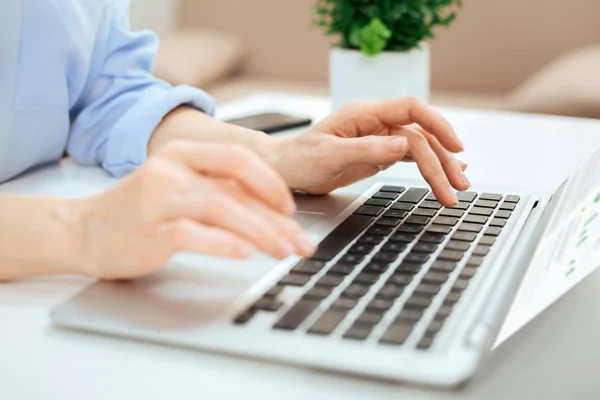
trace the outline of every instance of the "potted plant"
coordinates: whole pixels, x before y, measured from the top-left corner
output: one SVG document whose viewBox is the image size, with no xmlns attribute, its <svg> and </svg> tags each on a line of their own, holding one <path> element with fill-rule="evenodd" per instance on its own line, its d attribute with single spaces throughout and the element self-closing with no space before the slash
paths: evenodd
<svg viewBox="0 0 600 400">
<path fill-rule="evenodd" d="M 316 25 L 325 29 L 327 34 L 338 36 L 341 40 L 330 52 L 330 88 L 333 108 L 337 109 L 349 101 L 364 99 L 377 99 L 413 96 L 428 100 L 430 88 L 430 63 L 429 48 L 425 40 L 435 38 L 434 31 L 437 26 L 449 26 L 456 17 L 456 9 L 462 5 L 462 0 L 317 0 L 313 7 Z"/>
</svg>

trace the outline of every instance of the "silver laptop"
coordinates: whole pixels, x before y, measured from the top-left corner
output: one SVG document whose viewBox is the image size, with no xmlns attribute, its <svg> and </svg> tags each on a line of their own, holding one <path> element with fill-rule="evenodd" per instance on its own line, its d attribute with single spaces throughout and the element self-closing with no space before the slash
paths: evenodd
<svg viewBox="0 0 600 400">
<path fill-rule="evenodd" d="M 93 284 L 54 310 L 51 318 L 57 326 L 280 362 L 331 371 L 422 384 L 449 387 L 468 380 L 491 350 L 492 346 L 538 244 L 546 236 L 549 223 L 555 225 L 576 206 L 576 200 L 588 194 L 600 181 L 598 177 L 600 154 L 596 153 L 549 198 L 536 198 L 519 191 L 496 191 L 483 187 L 473 191 L 458 193 L 460 203 L 454 208 L 443 208 L 427 188 L 407 182 L 380 182 L 349 202 L 335 202 L 336 196 L 302 200 L 313 209 L 321 207 L 326 213 L 310 230 L 312 237 L 320 239 L 319 250 L 312 259 L 289 258 L 272 269 L 249 290 L 208 300 L 196 286 L 187 282 L 185 272 L 167 269 L 154 276 L 130 282 Z M 227 277 L 214 278 L 223 284 Z"/>
</svg>

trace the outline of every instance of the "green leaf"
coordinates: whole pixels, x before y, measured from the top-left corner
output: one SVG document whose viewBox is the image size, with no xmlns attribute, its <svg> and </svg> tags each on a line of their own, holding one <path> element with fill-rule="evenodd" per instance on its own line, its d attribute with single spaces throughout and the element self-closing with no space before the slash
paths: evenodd
<svg viewBox="0 0 600 400">
<path fill-rule="evenodd" d="M 392 33 L 388 27 L 378 18 L 374 18 L 367 25 L 360 27 L 355 27 L 350 34 L 349 40 L 352 45 L 359 48 L 365 54 L 371 56 L 378 54 L 386 48 L 388 41 L 391 37 Z"/>
</svg>

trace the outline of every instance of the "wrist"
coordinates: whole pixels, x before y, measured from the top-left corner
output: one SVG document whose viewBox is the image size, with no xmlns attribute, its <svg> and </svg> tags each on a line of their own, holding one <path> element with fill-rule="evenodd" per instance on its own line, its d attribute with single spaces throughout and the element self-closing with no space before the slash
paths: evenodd
<svg viewBox="0 0 600 400">
<path fill-rule="evenodd" d="M 95 196 L 89 198 L 68 200 L 60 208 L 57 214 L 62 225 L 67 245 L 67 251 L 64 257 L 64 267 L 68 273 L 88 275 L 85 268 L 86 262 L 86 255 L 90 252 L 88 251 L 89 241 L 88 229 L 94 207 Z"/>
</svg>

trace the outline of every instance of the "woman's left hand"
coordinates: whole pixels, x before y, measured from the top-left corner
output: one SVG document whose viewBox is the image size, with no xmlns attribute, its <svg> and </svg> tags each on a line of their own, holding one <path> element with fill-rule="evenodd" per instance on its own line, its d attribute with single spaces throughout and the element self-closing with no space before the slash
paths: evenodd
<svg viewBox="0 0 600 400">
<path fill-rule="evenodd" d="M 422 100 L 411 98 L 380 101 L 358 102 L 348 104 L 301 135 L 291 138 L 280 139 L 275 153 L 269 161 L 282 176 L 291 188 L 314 194 L 324 194 L 374 175 L 400 161 L 415 161 L 421 173 L 433 190 L 440 204 L 453 207 L 457 201 L 453 188 L 461 191 L 469 188 L 470 184 L 463 172 L 467 165 L 457 160 L 453 153 L 463 152 L 463 147 L 450 124 L 439 112 Z"/>
</svg>

